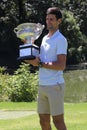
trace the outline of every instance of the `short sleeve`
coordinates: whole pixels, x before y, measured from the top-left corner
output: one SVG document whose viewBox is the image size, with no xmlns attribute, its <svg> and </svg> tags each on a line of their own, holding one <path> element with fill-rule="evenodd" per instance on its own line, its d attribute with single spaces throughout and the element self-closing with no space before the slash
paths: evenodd
<svg viewBox="0 0 87 130">
<path fill-rule="evenodd" d="M 59 39 L 58 38 L 57 47 L 57 55 L 61 54 L 65 54 L 66 55 L 67 54 L 67 50 L 68 44 L 66 38 L 62 37 Z"/>
</svg>

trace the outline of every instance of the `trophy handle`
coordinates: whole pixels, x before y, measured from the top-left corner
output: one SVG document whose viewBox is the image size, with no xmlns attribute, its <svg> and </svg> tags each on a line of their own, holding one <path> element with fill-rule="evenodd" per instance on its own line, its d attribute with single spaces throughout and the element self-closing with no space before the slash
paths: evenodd
<svg viewBox="0 0 87 130">
<path fill-rule="evenodd" d="M 18 28 L 14 28 L 14 31 L 17 35 L 18 29 Z"/>
</svg>

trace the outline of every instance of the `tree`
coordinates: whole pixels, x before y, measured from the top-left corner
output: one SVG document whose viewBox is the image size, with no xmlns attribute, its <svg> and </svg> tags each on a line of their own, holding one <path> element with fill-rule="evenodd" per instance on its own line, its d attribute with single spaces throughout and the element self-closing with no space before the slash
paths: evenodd
<svg viewBox="0 0 87 130">
<path fill-rule="evenodd" d="M 63 13 L 63 23 L 61 26 L 61 30 L 66 37 L 67 37 L 69 45 L 69 48 L 68 53 L 70 52 L 69 56 L 68 60 L 69 60 L 67 63 L 74 63 L 70 61 L 71 58 L 76 56 L 73 61 L 76 63 L 80 62 L 84 59 L 87 60 L 87 54 L 86 50 L 87 46 L 87 22 L 87 12 L 86 14 L 87 7 L 86 9 L 87 4 L 86 0 L 85 2 L 82 0 L 77 0 L 79 1 L 73 0 L 74 1 L 70 0 L 41 0 L 43 1 L 37 0 L 12 0 L 8 2 L 7 0 L 1 0 L 0 3 L 0 46 L 0 65 L 4 65 L 10 67 L 14 67 L 18 64 L 16 58 L 17 60 L 18 54 L 18 46 L 22 43 L 20 39 L 16 38 L 16 36 L 13 31 L 14 28 L 18 25 L 24 22 L 39 22 L 45 25 L 46 25 L 45 22 L 46 11 L 48 7 L 52 6 L 56 6 L 60 7 L 60 8 Z M 43 32 L 39 39 L 35 41 L 35 45 L 36 44 L 40 46 L 42 38 L 47 32 L 47 31 L 46 27 L 43 31 Z M 75 56 L 73 56 L 73 51 L 75 51 Z M 71 53 L 72 55 L 71 57 L 70 55 Z"/>
<path fill-rule="evenodd" d="M 87 28 L 87 21 L 86 23 L 87 17 L 87 12 L 86 14 L 87 10 L 87 0 L 83 1 L 85 0 L 77 0 L 79 1 L 72 0 L 74 1 L 70 0 L 69 8 L 68 8 L 72 13 L 73 11 L 73 13 L 77 20 L 81 30 L 81 32 L 87 36 L 87 30 L 86 32 Z"/>
<path fill-rule="evenodd" d="M 80 54 L 82 52 L 78 52 L 80 51 L 78 49 L 81 45 L 82 47 L 83 41 L 84 43 L 83 36 L 78 25 L 77 24 L 76 20 L 73 15 L 74 14 L 69 11 L 66 11 L 62 14 L 64 14 L 64 16 L 61 28 L 62 33 L 67 37 L 68 43 L 68 58 L 66 59 L 68 59 L 67 63 L 70 64 L 75 64 L 81 62 L 82 58 Z"/>
<path fill-rule="evenodd" d="M 5 0 L 1 0 L 3 1 L 0 1 L 0 17 L 1 15 L 0 20 L 0 65 L 3 66 L 3 65 L 6 66 L 14 68 L 17 64 L 15 62 L 17 55 L 18 51 L 17 53 L 17 45 L 14 43 L 17 42 L 17 38 L 16 40 L 14 33 L 13 32 L 14 25 L 17 23 L 15 7 L 16 6 L 12 0 L 10 3 Z M 10 65 L 9 63 L 10 61 Z"/>
<path fill-rule="evenodd" d="M 44 1 L 39 2 L 41 1 L 37 1 L 36 2 L 36 3 L 33 1 L 28 2 L 28 0 L 13 0 L 8 2 L 7 0 L 1 0 L 0 3 L 0 17 L 1 15 L 0 20 L 0 64 L 1 66 L 5 66 L 9 68 L 14 68 L 19 64 L 16 59 L 17 59 L 18 55 L 18 46 L 23 43 L 19 40 L 21 39 L 16 38 L 16 36 L 13 31 L 16 26 L 24 22 L 32 22 L 30 21 L 39 22 L 43 22 L 43 17 L 40 16 L 44 16 L 43 10 L 41 14 L 39 12 L 41 8 L 40 7 L 38 11 L 38 5 L 39 4 L 42 8 L 45 8 L 46 4 L 46 2 L 44 7 Z M 39 3 L 37 5 L 37 2 Z M 34 5 L 36 4 L 36 6 Z M 38 15 L 39 14 L 41 15 Z"/>
<path fill-rule="evenodd" d="M 79 35 L 80 33 L 79 37 L 76 33 L 75 41 L 73 43 L 77 44 L 76 43 L 76 38 L 77 40 L 78 38 L 77 43 L 79 43 L 80 46 L 78 48 L 76 52 L 77 52 L 77 58 L 78 56 L 78 51 L 80 53 L 80 57 L 78 62 L 85 61 L 87 61 L 87 50 L 86 52 L 87 44 L 87 30 L 86 32 L 87 28 L 87 21 L 86 23 L 87 19 L 87 12 L 86 14 L 87 10 L 87 0 L 86 1 L 82 0 L 77 0 L 79 1 L 73 0 L 74 1 L 70 0 L 67 2 L 67 10 L 68 10 L 73 13 L 73 16 L 76 21 L 76 25 L 74 25 L 78 28 L 79 26 Z M 73 38 L 68 37 L 71 39 L 68 41 L 72 41 Z M 76 49 L 76 45 L 74 45 L 75 47 Z M 74 35 L 73 33 L 72 36 Z M 72 47 L 72 44 L 71 45 Z"/>
</svg>

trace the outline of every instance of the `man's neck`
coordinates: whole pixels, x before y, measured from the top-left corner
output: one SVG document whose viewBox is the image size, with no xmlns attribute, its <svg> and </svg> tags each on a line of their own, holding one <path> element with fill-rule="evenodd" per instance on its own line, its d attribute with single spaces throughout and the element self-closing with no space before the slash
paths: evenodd
<svg viewBox="0 0 87 130">
<path fill-rule="evenodd" d="M 58 29 L 54 30 L 49 30 L 48 37 L 51 37 Z"/>
</svg>

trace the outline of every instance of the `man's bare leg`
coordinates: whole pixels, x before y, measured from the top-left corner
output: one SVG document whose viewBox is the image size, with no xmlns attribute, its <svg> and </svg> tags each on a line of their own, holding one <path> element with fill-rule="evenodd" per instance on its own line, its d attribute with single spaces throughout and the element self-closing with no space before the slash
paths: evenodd
<svg viewBox="0 0 87 130">
<path fill-rule="evenodd" d="M 42 130 L 53 130 L 51 129 L 50 120 L 50 115 L 48 114 L 39 114 L 40 122 L 40 123 Z"/>
<path fill-rule="evenodd" d="M 57 129 L 58 130 L 67 130 L 66 126 L 64 122 L 64 115 L 62 113 L 61 115 L 55 116 L 53 116 L 53 122 L 54 124 Z"/>
</svg>

